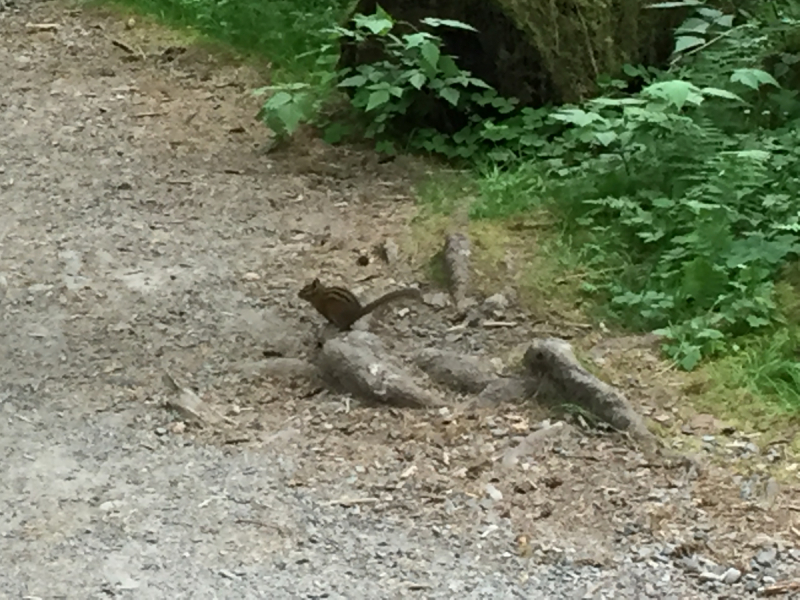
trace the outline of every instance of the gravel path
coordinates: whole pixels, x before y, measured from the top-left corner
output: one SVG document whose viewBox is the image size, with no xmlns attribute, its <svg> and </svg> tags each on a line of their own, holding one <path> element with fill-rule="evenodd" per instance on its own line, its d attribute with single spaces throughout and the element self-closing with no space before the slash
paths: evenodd
<svg viewBox="0 0 800 600">
<path fill-rule="evenodd" d="M 573 520 L 539 524 L 542 539 L 563 540 L 562 547 L 525 554 L 516 542 L 518 525 L 469 495 L 445 505 L 460 521 L 416 510 L 413 489 L 404 510 L 336 500 L 363 496 L 358 480 L 368 477 L 355 459 L 365 442 L 317 423 L 313 410 L 338 410 L 338 400 L 302 403 L 300 390 L 241 375 L 267 347 L 299 352 L 309 330 L 293 294 L 312 263 L 297 242 L 298 229 L 370 234 L 377 217 L 388 228 L 402 219 L 386 182 L 397 174 L 355 163 L 358 178 L 328 177 L 308 167 L 308 155 L 273 161 L 253 151 L 266 134 L 252 119 L 254 105 L 246 90 L 258 83 L 258 74 L 188 51 L 183 63 L 154 54 L 171 46 L 170 34 L 155 27 L 126 31 L 124 19 L 96 11 L 70 9 L 59 3 L 0 3 L 0 291 L 0 476 L 0 598 L 554 598 L 735 598 L 798 575 L 798 538 L 777 540 L 772 534 L 742 553 L 740 564 L 712 561 L 710 545 L 681 553 L 672 541 L 651 537 L 634 541 L 630 531 L 597 531 L 603 560 L 578 559 L 595 541 Z M 264 413 L 248 444 L 214 442 L 189 430 L 162 408 L 159 373 L 164 365 L 190 378 L 194 387 L 242 410 Z M 57 23 L 58 31 L 31 32 L 26 23 Z M 126 37 L 128 46 L 149 55 L 144 61 L 112 42 Z M 320 450 L 334 438 L 343 450 L 336 455 Z M 365 208 L 357 199 L 382 194 L 384 198 Z M 692 495 L 669 499 L 694 510 Z M 578 483 L 587 476 L 559 466 Z M 260 392 L 281 403 L 254 402 Z M 317 477 L 302 485 L 296 480 L 310 471 Z M 654 475 L 665 489 L 679 485 Z M 798 526 L 790 512 L 784 530 Z"/>
</svg>

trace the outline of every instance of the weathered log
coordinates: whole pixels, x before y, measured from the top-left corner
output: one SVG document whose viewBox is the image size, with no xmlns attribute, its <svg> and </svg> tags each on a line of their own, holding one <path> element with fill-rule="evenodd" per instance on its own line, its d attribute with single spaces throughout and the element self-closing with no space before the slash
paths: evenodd
<svg viewBox="0 0 800 600">
<path fill-rule="evenodd" d="M 404 407 L 418 408 L 439 406 L 443 403 L 423 374 L 414 374 L 385 348 L 378 337 L 368 332 L 353 331 L 343 335 L 339 335 L 326 341 L 316 357 L 316 363 L 323 377 L 332 387 L 369 401 Z"/>
</svg>

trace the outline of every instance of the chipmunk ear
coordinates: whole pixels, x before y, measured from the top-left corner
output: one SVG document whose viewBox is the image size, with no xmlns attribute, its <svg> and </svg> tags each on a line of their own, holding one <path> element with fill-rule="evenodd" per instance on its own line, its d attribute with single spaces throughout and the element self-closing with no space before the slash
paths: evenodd
<svg viewBox="0 0 800 600">
<path fill-rule="evenodd" d="M 317 278 L 315 278 L 312 283 L 311 285 L 314 287 L 318 287 L 321 286 L 321 283 L 319 279 Z"/>
</svg>

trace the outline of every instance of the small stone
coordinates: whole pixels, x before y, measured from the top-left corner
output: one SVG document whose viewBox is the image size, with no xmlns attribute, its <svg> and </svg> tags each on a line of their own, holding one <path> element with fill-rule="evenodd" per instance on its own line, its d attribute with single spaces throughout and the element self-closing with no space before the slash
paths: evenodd
<svg viewBox="0 0 800 600">
<path fill-rule="evenodd" d="M 800 562 L 800 549 L 794 548 L 793 548 L 788 551 L 789 556 L 794 560 Z"/>
<path fill-rule="evenodd" d="M 487 494 L 491 499 L 495 501 L 499 501 L 503 499 L 503 494 L 495 486 L 490 483 L 487 483 L 485 489 Z"/>
<path fill-rule="evenodd" d="M 757 581 L 752 580 L 748 580 L 750 581 L 747 581 L 744 587 L 745 591 L 751 593 L 755 592 L 759 589 L 760 585 Z"/>
<path fill-rule="evenodd" d="M 769 547 L 767 548 L 762 548 L 755 557 L 756 562 L 763 567 L 767 567 L 772 566 L 772 564 L 776 559 L 778 553 L 776 547 Z"/>
<path fill-rule="evenodd" d="M 776 583 L 776 578 L 773 577 L 768 575 L 765 575 L 762 579 L 763 584 L 768 585 L 772 585 Z"/>
<path fill-rule="evenodd" d="M 257 281 L 261 279 L 260 275 L 258 273 L 252 272 L 247 272 L 241 277 L 245 281 Z"/>
<path fill-rule="evenodd" d="M 722 581 L 727 584 L 730 585 L 737 583 L 741 578 L 742 575 L 741 571 L 735 568 L 731 567 L 722 575 Z"/>
<path fill-rule="evenodd" d="M 700 567 L 699 562 L 696 556 L 687 556 L 680 559 L 680 563 L 683 567 L 692 572 L 700 572 Z"/>
<path fill-rule="evenodd" d="M 702 581 L 719 581 L 720 577 L 717 574 L 710 571 L 705 571 L 700 573 L 698 577 Z"/>
<path fill-rule="evenodd" d="M 158 427 L 155 429 L 155 433 L 160 436 L 162 436 L 166 434 L 167 433 L 167 429 L 163 427 Z"/>
<path fill-rule="evenodd" d="M 431 294 L 423 297 L 424 301 L 426 304 L 435 308 L 442 308 L 447 307 L 450 301 L 448 294 L 441 292 Z"/>
<path fill-rule="evenodd" d="M 509 301 L 503 294 L 497 293 L 485 299 L 483 304 L 486 309 L 491 312 L 502 312 L 507 309 L 509 305 Z"/>
</svg>

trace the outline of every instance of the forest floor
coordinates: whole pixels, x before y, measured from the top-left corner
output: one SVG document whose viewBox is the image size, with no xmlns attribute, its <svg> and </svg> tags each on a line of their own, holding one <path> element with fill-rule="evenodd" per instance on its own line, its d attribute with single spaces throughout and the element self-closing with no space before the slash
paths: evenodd
<svg viewBox="0 0 800 600">
<path fill-rule="evenodd" d="M 420 276 L 412 263 L 413 160 L 380 161 L 367 150 L 325 147 L 312 139 L 298 140 L 282 150 L 264 153 L 269 131 L 254 119 L 259 101 L 249 91 L 265 83 L 262 70 L 151 24 L 130 23 L 116 13 L 63 2 L 0 4 L 0 412 L 0 595 L 4 598 L 729 598 L 796 591 L 800 585 L 800 493 L 785 439 L 768 440 L 727 427 L 710 415 L 684 412 L 681 387 L 646 343 L 565 324 L 529 319 L 511 307 L 514 326 L 453 328 L 446 309 L 425 305 L 374 317 L 367 325 L 397 353 L 408 357 L 425 347 L 449 347 L 508 363 L 537 335 L 569 335 L 607 380 L 623 389 L 638 410 L 669 432 L 665 444 L 693 454 L 694 467 L 653 463 L 625 436 L 593 430 L 572 419 L 530 455 L 512 465 L 502 458 L 550 416 L 541 408 L 517 403 L 464 410 L 403 410 L 361 405 L 297 378 L 265 372 L 270 357 L 304 357 L 322 320 L 296 294 L 312 277 L 347 283 L 365 298 Z M 225 417 L 219 427 L 198 428 L 165 407 L 165 369 Z M 370 256 L 387 239 L 398 240 L 400 257 L 389 265 Z"/>
</svg>

